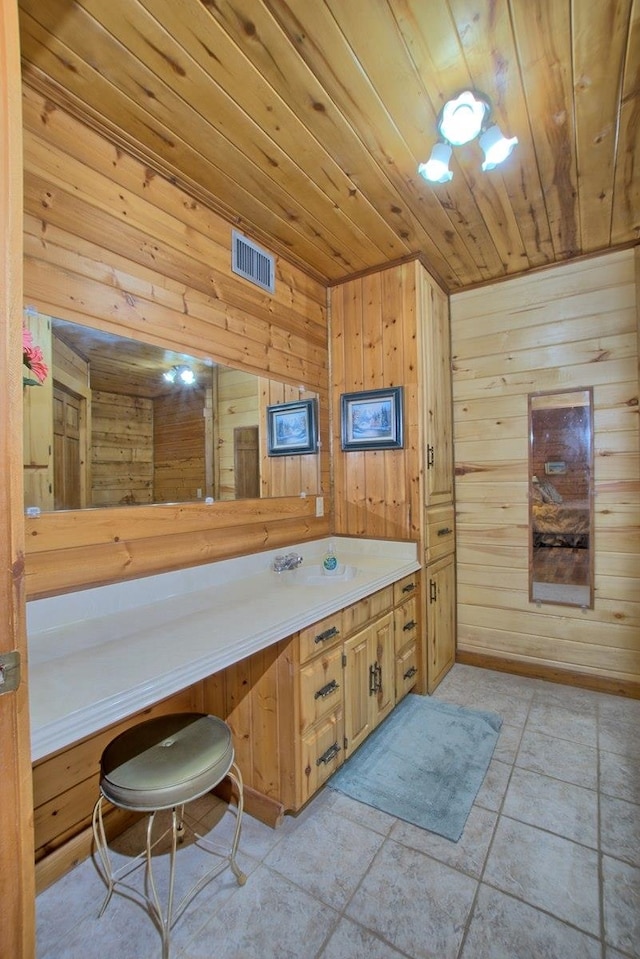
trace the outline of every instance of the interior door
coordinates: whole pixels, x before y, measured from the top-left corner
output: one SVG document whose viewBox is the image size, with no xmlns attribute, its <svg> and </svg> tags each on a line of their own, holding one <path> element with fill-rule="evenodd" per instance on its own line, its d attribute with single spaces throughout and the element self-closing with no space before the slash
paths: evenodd
<svg viewBox="0 0 640 959">
<path fill-rule="evenodd" d="M 24 580 L 24 536 L 22 470 L 22 385 L 21 381 L 22 271 L 22 145 L 21 82 L 17 4 L 9 0 L 0 5 L 0 144 L 3 174 L 0 178 L 0 219 L 4 226 L 0 243 L 0 410 L 0 466 L 4 480 L 0 485 L 0 654 L 3 658 L 17 652 L 26 664 Z M 0 859 L 0 953 L 12 959 L 33 959 L 35 952 L 35 879 L 32 823 L 33 809 L 29 728 L 28 684 L 24 672 L 16 690 L 0 692 Z"/>
<path fill-rule="evenodd" d="M 80 439 L 81 399 L 55 385 L 53 393 L 53 423 L 54 445 L 53 457 L 54 471 L 54 509 L 77 509 L 84 505 L 81 500 L 81 466 Z"/>
</svg>

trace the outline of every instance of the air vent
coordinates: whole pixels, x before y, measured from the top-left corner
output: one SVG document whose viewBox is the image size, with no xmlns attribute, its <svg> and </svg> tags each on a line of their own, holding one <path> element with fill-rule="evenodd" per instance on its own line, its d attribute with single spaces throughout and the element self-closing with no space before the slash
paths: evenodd
<svg viewBox="0 0 640 959">
<path fill-rule="evenodd" d="M 232 271 L 271 293 L 275 292 L 275 257 L 269 254 L 252 241 L 233 229 L 232 234 Z"/>
</svg>

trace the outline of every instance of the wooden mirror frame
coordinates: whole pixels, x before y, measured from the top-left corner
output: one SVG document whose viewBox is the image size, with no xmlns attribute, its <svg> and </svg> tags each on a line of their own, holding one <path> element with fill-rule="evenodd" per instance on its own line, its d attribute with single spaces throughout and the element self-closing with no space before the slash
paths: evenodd
<svg viewBox="0 0 640 959">
<path fill-rule="evenodd" d="M 529 445 L 529 599 L 531 603 L 561 605 L 594 608 L 593 448 L 594 444 L 593 409 L 593 389 L 587 387 L 529 394 L 528 403 Z M 542 417 L 535 414 L 546 414 L 545 437 L 540 435 Z"/>
</svg>

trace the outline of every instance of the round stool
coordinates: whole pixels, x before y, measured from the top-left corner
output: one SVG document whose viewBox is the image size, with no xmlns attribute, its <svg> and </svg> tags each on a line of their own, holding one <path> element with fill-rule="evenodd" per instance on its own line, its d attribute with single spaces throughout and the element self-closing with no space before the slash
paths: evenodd
<svg viewBox="0 0 640 959">
<path fill-rule="evenodd" d="M 219 718 L 199 713 L 181 713 L 154 718 L 126 730 L 107 745 L 101 757 L 100 794 L 93 811 L 93 833 L 107 891 L 100 915 L 104 913 L 114 891 L 120 886 L 142 898 L 151 917 L 157 924 L 161 934 L 163 959 L 168 959 L 171 928 L 195 895 L 227 866 L 231 868 L 239 884 L 243 885 L 247 879 L 236 863 L 243 808 L 243 790 L 241 774 L 235 763 L 230 727 Z M 207 846 L 207 841 L 193 830 L 199 844 L 217 857 L 216 865 L 193 886 L 174 910 L 175 861 L 177 842 L 184 838 L 186 804 L 206 794 L 226 777 L 235 785 L 237 808 L 235 830 L 229 854 L 222 856 Z M 148 814 L 145 850 L 115 872 L 112 867 L 103 820 L 103 804 L 105 800 L 120 808 Z M 166 913 L 162 910 L 153 874 L 152 849 L 170 833 L 169 882 Z M 124 881 L 143 861 L 146 865 L 147 886 L 152 895 L 142 894 Z M 156 812 L 171 809 L 171 826 L 154 840 L 153 831 Z"/>
</svg>

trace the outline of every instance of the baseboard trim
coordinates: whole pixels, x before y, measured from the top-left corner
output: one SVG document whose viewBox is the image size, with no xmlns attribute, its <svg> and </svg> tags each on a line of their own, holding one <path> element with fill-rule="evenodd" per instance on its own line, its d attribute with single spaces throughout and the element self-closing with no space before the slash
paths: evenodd
<svg viewBox="0 0 640 959">
<path fill-rule="evenodd" d="M 458 650 L 456 654 L 456 662 L 488 669 L 565 684 L 634 699 L 640 699 L 640 681 L 624 680 L 587 674 L 574 670 L 492 655 Z"/>
</svg>

